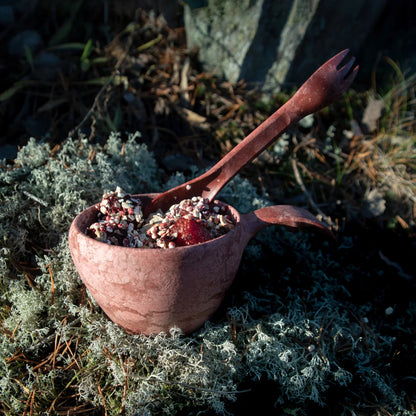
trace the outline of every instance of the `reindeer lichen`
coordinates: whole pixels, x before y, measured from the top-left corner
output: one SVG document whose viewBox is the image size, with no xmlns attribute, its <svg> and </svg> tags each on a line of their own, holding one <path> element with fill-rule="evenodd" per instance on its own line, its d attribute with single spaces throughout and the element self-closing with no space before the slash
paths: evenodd
<svg viewBox="0 0 416 416">
<path fill-rule="evenodd" d="M 121 186 L 131 193 L 158 192 L 162 187 L 157 164 L 153 156 L 140 141 L 140 135 L 130 135 L 124 143 L 119 134 L 113 134 L 103 146 L 90 144 L 86 139 L 68 139 L 55 149 L 32 139 L 20 151 L 15 162 L 2 161 L 0 173 L 1 210 L 0 223 L 0 289 L 0 401 L 5 414 L 23 414 L 30 405 L 34 412 L 57 412 L 69 407 L 87 409 L 100 408 L 111 414 L 144 415 L 190 413 L 203 409 L 219 414 L 228 414 L 231 404 L 250 392 L 241 386 L 269 381 L 275 386 L 273 399 L 280 405 L 306 413 L 310 404 L 326 405 L 330 391 L 343 391 L 347 397 L 363 400 L 367 397 L 395 414 L 410 415 L 400 389 L 396 387 L 382 360 L 392 352 L 393 336 L 381 332 L 374 321 L 365 324 L 359 318 L 368 315 L 368 304 L 354 304 L 347 288 L 355 269 L 345 270 L 336 255 L 324 249 L 329 246 L 314 247 L 310 236 L 269 229 L 259 234 L 247 249 L 235 284 L 220 311 L 199 330 L 185 337 L 177 327 L 169 333 L 150 337 L 127 334 L 108 319 L 90 296 L 78 276 L 69 253 L 67 234 L 72 219 L 83 209 L 99 200 L 103 192 Z M 267 195 L 259 195 L 249 181 L 236 177 L 222 192 L 221 196 L 244 213 L 268 204 Z M 401 333 L 407 333 L 410 320 L 415 320 L 415 303 L 410 303 L 408 315 L 397 317 Z M 346 415 L 352 400 L 347 399 L 338 405 Z M 166 186 L 183 181 L 183 175 L 174 175 Z M 341 250 L 348 251 L 347 240 Z"/>
</svg>

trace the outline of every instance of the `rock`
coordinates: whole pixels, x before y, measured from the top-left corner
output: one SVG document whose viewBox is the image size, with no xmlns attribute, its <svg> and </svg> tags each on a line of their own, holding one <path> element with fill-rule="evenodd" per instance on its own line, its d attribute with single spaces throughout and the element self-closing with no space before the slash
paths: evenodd
<svg viewBox="0 0 416 416">
<path fill-rule="evenodd" d="M 386 4 L 386 0 L 371 2 L 363 0 L 351 0 L 348 4 L 326 0 L 282 0 L 278 1 L 266 0 L 186 0 L 184 11 L 184 20 L 189 48 L 198 48 L 200 60 L 204 69 L 232 82 L 243 79 L 251 86 L 257 86 L 266 93 L 271 94 L 277 92 L 283 87 L 288 88 L 301 83 L 323 63 L 338 52 L 349 47 L 354 54 L 364 45 L 367 36 L 373 29 L 375 24 Z"/>
<path fill-rule="evenodd" d="M 199 58 L 206 71 L 214 73 L 232 82 L 236 82 L 241 76 L 243 63 L 249 48 L 255 36 L 261 13 L 263 0 L 254 2 L 247 0 L 226 0 L 222 2 L 208 1 L 196 1 L 188 0 L 185 5 L 184 16 L 188 48 L 199 48 Z"/>
</svg>

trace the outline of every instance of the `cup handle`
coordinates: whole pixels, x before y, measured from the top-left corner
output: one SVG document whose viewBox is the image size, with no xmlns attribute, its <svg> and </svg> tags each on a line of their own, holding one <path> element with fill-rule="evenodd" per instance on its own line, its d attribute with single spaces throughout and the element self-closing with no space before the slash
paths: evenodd
<svg viewBox="0 0 416 416">
<path fill-rule="evenodd" d="M 275 205 L 262 208 L 249 213 L 242 215 L 242 222 L 249 239 L 262 229 L 268 226 L 275 225 L 281 225 L 293 230 L 300 229 L 313 228 L 334 240 L 335 238 L 333 233 L 321 221 L 317 220 L 315 216 L 305 209 L 299 207 L 288 205 Z"/>
</svg>

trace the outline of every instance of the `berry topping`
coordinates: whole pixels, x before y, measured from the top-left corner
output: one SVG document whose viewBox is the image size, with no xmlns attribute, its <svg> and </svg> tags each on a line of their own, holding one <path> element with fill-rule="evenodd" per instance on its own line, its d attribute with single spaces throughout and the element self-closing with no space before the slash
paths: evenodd
<svg viewBox="0 0 416 416">
<path fill-rule="evenodd" d="M 182 217 L 177 220 L 171 229 L 177 236 L 175 240 L 176 246 L 183 246 L 192 245 L 200 243 L 211 240 L 212 238 L 211 234 L 205 226 L 199 221 L 195 219 Z"/>
</svg>

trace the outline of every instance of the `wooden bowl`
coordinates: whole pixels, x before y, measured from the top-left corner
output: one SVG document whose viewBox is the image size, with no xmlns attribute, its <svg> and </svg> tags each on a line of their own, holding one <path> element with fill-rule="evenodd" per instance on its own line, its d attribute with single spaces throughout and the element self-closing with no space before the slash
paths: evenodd
<svg viewBox="0 0 416 416">
<path fill-rule="evenodd" d="M 227 290 L 232 283 L 237 272 L 245 246 L 255 233 L 266 226 L 278 224 L 293 228 L 311 226 L 330 234 L 329 230 L 307 211 L 296 207 L 280 205 L 263 208 L 242 216 L 234 207 L 221 202 L 227 209 L 230 216 L 235 223 L 235 227 L 225 235 L 200 244 L 169 249 L 145 248 L 131 248 L 106 244 L 89 237 L 85 233 L 87 227 L 97 220 L 97 209 L 94 205 L 80 213 L 74 220 L 69 231 L 69 246 L 75 266 L 87 288 L 97 303 L 112 321 L 131 333 L 156 334 L 162 331 L 169 333 L 169 329 L 174 326 L 181 328 L 184 333 L 189 333 L 199 328 L 218 308 Z M 140 198 L 145 207 L 157 194 L 143 194 L 134 196 Z"/>
</svg>

